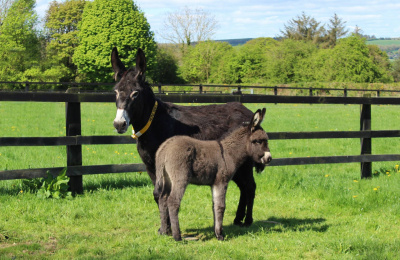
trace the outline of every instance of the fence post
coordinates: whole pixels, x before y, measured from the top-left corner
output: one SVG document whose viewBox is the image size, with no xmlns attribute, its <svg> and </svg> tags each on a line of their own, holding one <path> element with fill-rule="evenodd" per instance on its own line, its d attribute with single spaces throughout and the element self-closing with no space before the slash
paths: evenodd
<svg viewBox="0 0 400 260">
<path fill-rule="evenodd" d="M 66 112 L 66 136 L 72 136 L 81 135 L 81 111 L 80 107 L 81 107 L 79 102 L 65 102 Z M 67 145 L 67 166 L 82 166 L 82 149 L 81 145 Z M 83 186 L 82 175 L 78 176 L 70 176 L 69 186 L 71 191 L 75 194 L 79 194 L 83 193 Z M 66 91 L 68 93 L 79 93 L 79 88 L 73 88 Z"/>
<path fill-rule="evenodd" d="M 201 95 L 203 91 L 203 87 L 201 83 L 199 86 L 199 92 Z"/>
<path fill-rule="evenodd" d="M 158 87 L 158 93 L 161 94 L 162 93 L 161 84 L 159 84 Z"/>
<path fill-rule="evenodd" d="M 371 130 L 371 105 L 369 104 L 362 104 L 361 106 L 360 121 L 360 131 L 366 131 Z M 361 155 L 367 154 L 371 154 L 372 149 L 372 145 L 371 138 L 361 138 Z M 370 178 L 372 175 L 372 162 L 361 162 L 361 178 Z"/>
</svg>

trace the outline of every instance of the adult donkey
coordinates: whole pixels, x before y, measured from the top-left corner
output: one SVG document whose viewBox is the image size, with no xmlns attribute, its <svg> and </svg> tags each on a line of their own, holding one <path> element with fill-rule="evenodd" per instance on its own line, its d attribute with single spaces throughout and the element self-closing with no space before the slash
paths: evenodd
<svg viewBox="0 0 400 260">
<path fill-rule="evenodd" d="M 155 159 L 156 151 L 165 140 L 176 135 L 184 135 L 203 140 L 215 140 L 219 138 L 230 129 L 235 128 L 251 118 L 253 113 L 240 103 L 234 102 L 221 105 L 195 106 L 197 107 L 180 106 L 167 102 L 163 102 L 155 96 L 149 84 L 145 81 L 146 61 L 144 52 L 138 48 L 135 68 L 126 69 L 119 57 L 117 49 L 113 48 L 111 57 L 112 66 L 115 73 L 114 78 L 119 82 L 115 85 L 117 113 L 114 122 L 114 126 L 119 134 L 126 133 L 130 124 L 134 128 L 132 137 L 137 139 L 137 150 L 154 185 L 156 180 Z M 251 160 L 247 160 L 239 168 L 233 179 L 240 190 L 240 198 L 234 224 L 250 226 L 253 222 L 252 213 L 256 187 L 253 175 L 253 165 L 259 171 L 263 170 L 263 165 L 255 163 Z"/>
</svg>

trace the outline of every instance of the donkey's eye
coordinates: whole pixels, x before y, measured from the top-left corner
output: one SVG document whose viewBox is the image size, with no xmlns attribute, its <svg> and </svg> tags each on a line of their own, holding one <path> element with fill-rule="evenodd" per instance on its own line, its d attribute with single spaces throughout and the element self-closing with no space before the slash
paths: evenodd
<svg viewBox="0 0 400 260">
<path fill-rule="evenodd" d="M 134 91 L 130 94 L 130 98 L 133 99 L 135 99 L 139 94 L 139 92 L 138 91 Z"/>
</svg>

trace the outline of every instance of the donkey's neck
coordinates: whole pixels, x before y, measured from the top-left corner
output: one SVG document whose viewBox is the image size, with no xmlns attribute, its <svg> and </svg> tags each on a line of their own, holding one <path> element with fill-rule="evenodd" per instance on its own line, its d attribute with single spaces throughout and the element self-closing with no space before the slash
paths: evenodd
<svg viewBox="0 0 400 260">
<path fill-rule="evenodd" d="M 237 168 L 240 165 L 248 158 L 248 153 L 246 148 L 249 137 L 248 132 L 248 127 L 240 127 L 235 130 L 230 134 L 220 141 L 222 151 L 225 161 L 230 161 L 235 165 L 231 165 Z"/>
<path fill-rule="evenodd" d="M 142 111 L 136 110 L 137 114 L 131 119 L 131 123 L 135 131 L 139 131 L 146 125 L 149 120 L 154 106 L 156 101 L 157 101 L 154 94 L 151 89 L 143 92 L 143 95 L 145 95 L 143 107 L 142 105 Z"/>
</svg>

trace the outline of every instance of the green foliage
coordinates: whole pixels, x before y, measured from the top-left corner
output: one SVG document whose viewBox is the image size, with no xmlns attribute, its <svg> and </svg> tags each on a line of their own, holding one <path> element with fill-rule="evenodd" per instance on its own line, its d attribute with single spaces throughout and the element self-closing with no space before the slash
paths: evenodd
<svg viewBox="0 0 400 260">
<path fill-rule="evenodd" d="M 153 70 L 151 74 L 151 81 L 158 83 L 168 84 L 169 83 L 183 83 L 183 80 L 179 77 L 178 72 L 179 67 L 178 66 L 178 61 L 175 57 L 170 49 L 161 47 L 158 47 L 156 55 L 156 65 Z"/>
<path fill-rule="evenodd" d="M 400 56 L 396 59 L 395 60 L 392 65 L 392 70 L 391 74 L 393 77 L 395 82 L 400 82 Z"/>
<path fill-rule="evenodd" d="M 78 71 L 81 75 L 79 80 L 85 80 L 91 82 L 112 82 L 112 77 L 113 73 L 110 64 L 110 55 L 113 47 L 117 47 L 121 59 L 124 64 L 131 66 L 135 64 L 136 51 L 139 47 L 143 49 L 146 54 L 147 62 L 147 67 L 151 77 L 151 71 L 154 65 L 154 59 L 156 52 L 156 45 L 154 41 L 154 35 L 143 13 L 132 0 L 117 0 L 113 1 L 103 0 L 95 0 L 86 4 L 84 10 L 81 23 L 78 25 L 79 30 L 78 37 L 80 41 L 79 45 L 76 49 L 73 57 L 73 61 L 78 68 Z"/>
<path fill-rule="evenodd" d="M 198 43 L 195 47 L 189 46 L 183 58 L 181 69 L 181 74 L 183 78 L 187 81 L 192 82 L 202 82 L 209 83 L 211 80 L 210 76 L 215 72 L 218 71 L 219 62 L 222 60 L 223 55 L 227 52 L 232 49 L 232 46 L 224 42 L 207 41 Z"/>
<path fill-rule="evenodd" d="M 277 46 L 279 42 L 271 38 L 257 38 L 249 41 L 241 47 L 237 49 L 237 54 L 235 58 L 236 67 L 235 70 L 238 74 L 237 79 L 239 80 L 235 83 L 244 83 L 248 84 L 261 83 L 265 83 L 265 79 L 267 78 L 268 56 L 271 50 Z"/>
<path fill-rule="evenodd" d="M 78 33 L 78 23 L 81 21 L 82 15 L 86 0 L 69 0 L 61 3 L 54 1 L 50 3 L 49 7 L 46 13 L 45 21 L 46 39 L 47 39 L 45 69 L 44 74 L 47 80 L 67 82 L 74 81 L 76 77 L 76 66 L 72 61 L 72 57 L 76 48 L 79 44 L 77 35 Z"/>
<path fill-rule="evenodd" d="M 283 41 L 278 45 L 271 49 L 268 58 L 268 63 L 266 68 L 269 81 L 273 83 L 284 83 L 297 82 L 310 81 L 307 75 L 311 74 L 308 68 L 310 65 L 310 58 L 317 50 L 316 45 L 310 42 L 287 39 Z"/>
<path fill-rule="evenodd" d="M 57 177 L 53 177 L 48 171 L 47 174 L 47 178 L 40 179 L 24 180 L 23 183 L 23 187 L 26 187 L 29 191 L 33 192 L 37 192 L 37 198 L 52 198 L 59 199 L 63 198 L 72 199 L 72 193 L 68 191 L 69 186 L 68 185 L 69 179 L 66 175 L 67 168 L 64 168 L 58 175 Z"/>
<path fill-rule="evenodd" d="M 0 81 L 28 81 L 32 79 L 29 73 L 24 72 L 28 70 L 39 66 L 40 54 L 40 48 L 38 33 L 35 28 L 38 22 L 37 15 L 34 10 L 35 6 L 35 0 L 15 0 L 12 4 L 7 13 L 0 28 Z"/>
</svg>

